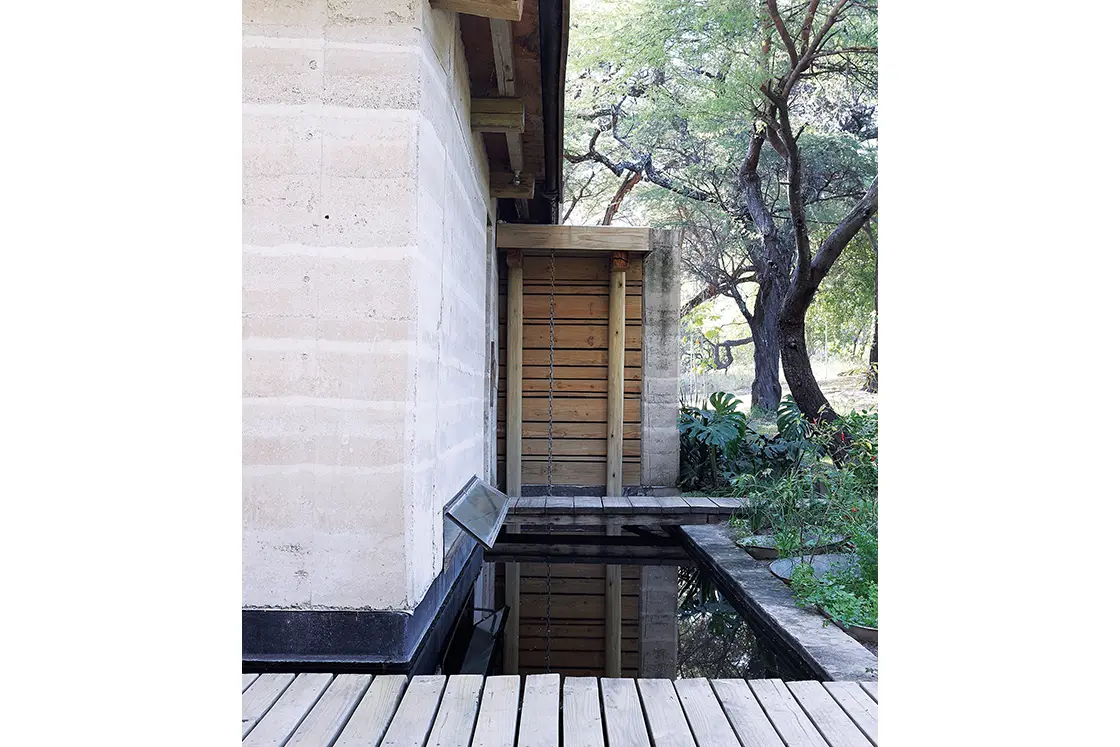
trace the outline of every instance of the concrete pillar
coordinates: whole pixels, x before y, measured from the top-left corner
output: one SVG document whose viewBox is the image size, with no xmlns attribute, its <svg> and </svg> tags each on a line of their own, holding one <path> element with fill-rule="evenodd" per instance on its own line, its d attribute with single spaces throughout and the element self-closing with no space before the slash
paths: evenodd
<svg viewBox="0 0 1120 747">
<path fill-rule="evenodd" d="M 677 605 L 678 601 L 678 566 L 642 566 L 640 572 L 639 605 L 639 665 L 638 676 L 645 678 L 675 678 L 677 669 L 678 629 Z"/>
<path fill-rule="evenodd" d="M 641 421 L 641 485 L 675 488 L 679 477 L 679 434 L 677 428 L 679 405 L 680 345 L 680 260 L 681 232 L 677 230 L 653 230 L 652 251 L 645 256 L 643 284 L 643 364 Z"/>
</svg>

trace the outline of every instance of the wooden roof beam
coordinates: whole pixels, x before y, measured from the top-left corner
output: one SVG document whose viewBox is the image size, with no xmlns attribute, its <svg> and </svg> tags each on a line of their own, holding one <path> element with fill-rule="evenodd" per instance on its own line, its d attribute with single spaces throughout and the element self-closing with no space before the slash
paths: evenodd
<svg viewBox="0 0 1120 747">
<path fill-rule="evenodd" d="M 431 7 L 437 9 L 484 17 L 517 21 L 521 21 L 524 0 L 430 0 Z"/>
<path fill-rule="evenodd" d="M 491 18 L 490 25 L 492 44 L 494 53 L 496 80 L 499 95 L 505 97 L 517 96 L 511 23 L 507 20 Z M 510 171 L 516 174 L 524 171 L 524 158 L 521 132 L 505 132 L 509 159 Z M 527 220 L 529 215 L 528 203 L 526 198 L 515 199 L 515 208 L 520 220 Z"/>
<path fill-rule="evenodd" d="M 521 99 L 514 97 L 496 97 L 492 98 L 471 98 L 471 128 L 474 132 L 519 133 L 524 132 L 525 120 L 525 110 L 524 103 Z"/>
</svg>

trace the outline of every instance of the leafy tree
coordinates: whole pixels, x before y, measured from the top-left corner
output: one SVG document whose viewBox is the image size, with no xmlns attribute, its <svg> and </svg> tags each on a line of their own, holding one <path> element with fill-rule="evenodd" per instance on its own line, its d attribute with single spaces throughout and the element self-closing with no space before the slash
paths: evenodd
<svg viewBox="0 0 1120 747">
<path fill-rule="evenodd" d="M 565 155 L 572 180 L 604 192 L 616 183 L 616 195 L 634 194 L 655 225 L 684 228 L 684 265 L 701 289 L 685 306 L 686 313 L 719 294 L 733 299 L 752 334 L 734 340 L 737 345 L 753 344 L 755 374 L 751 405 L 774 411 L 780 398 L 779 367 L 784 339 L 780 322 L 789 292 L 797 290 L 788 321 L 795 323 L 802 300 L 806 310 L 821 281 L 793 271 L 812 241 L 829 247 L 818 266 L 826 274 L 845 244 L 832 235 L 863 197 L 875 171 L 875 10 L 866 3 L 843 0 L 824 13 L 813 0 L 781 13 L 774 2 L 757 3 L 728 0 L 616 0 L 593 15 L 578 14 L 574 36 L 585 41 L 570 52 Z M 789 14 L 803 13 L 801 25 L 790 26 Z M 798 378 L 799 404 L 809 388 Z M 800 312 L 803 351 L 805 314 Z"/>
</svg>

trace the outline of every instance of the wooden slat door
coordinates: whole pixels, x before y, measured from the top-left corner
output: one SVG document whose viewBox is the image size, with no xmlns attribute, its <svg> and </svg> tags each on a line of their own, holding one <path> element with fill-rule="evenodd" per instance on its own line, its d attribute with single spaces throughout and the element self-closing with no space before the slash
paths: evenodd
<svg viewBox="0 0 1120 747">
<path fill-rule="evenodd" d="M 555 342 L 553 364 L 553 485 L 605 486 L 606 482 L 607 419 L 608 312 L 610 255 L 577 256 L 557 252 L 555 275 Z M 549 255 L 544 249 L 524 251 L 523 271 L 522 486 L 547 485 L 550 291 Z M 640 485 L 642 353 L 643 258 L 632 253 L 626 273 L 626 317 L 624 382 L 623 485 Z M 500 266 L 500 312 L 498 406 L 498 475 L 505 475 L 506 293 L 508 270 L 503 261 Z"/>
</svg>

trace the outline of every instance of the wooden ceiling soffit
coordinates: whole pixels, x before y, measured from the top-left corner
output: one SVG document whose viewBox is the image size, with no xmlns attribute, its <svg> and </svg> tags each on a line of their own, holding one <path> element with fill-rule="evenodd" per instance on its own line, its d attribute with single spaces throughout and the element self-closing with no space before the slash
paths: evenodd
<svg viewBox="0 0 1120 747">
<path fill-rule="evenodd" d="M 514 97 L 472 98 L 470 118 L 472 132 L 520 133 L 524 131 L 525 123 L 525 111 L 523 102 L 519 98 Z"/>
<path fill-rule="evenodd" d="M 612 252 L 619 251 L 644 253 L 652 250 L 651 229 L 646 227 L 538 225 L 503 223 L 498 223 L 496 239 L 498 249 L 551 249 L 587 252 Z"/>
<path fill-rule="evenodd" d="M 432 8 L 478 16 L 499 19 L 520 21 L 523 13 L 524 0 L 431 0 L 430 4 Z"/>
</svg>

